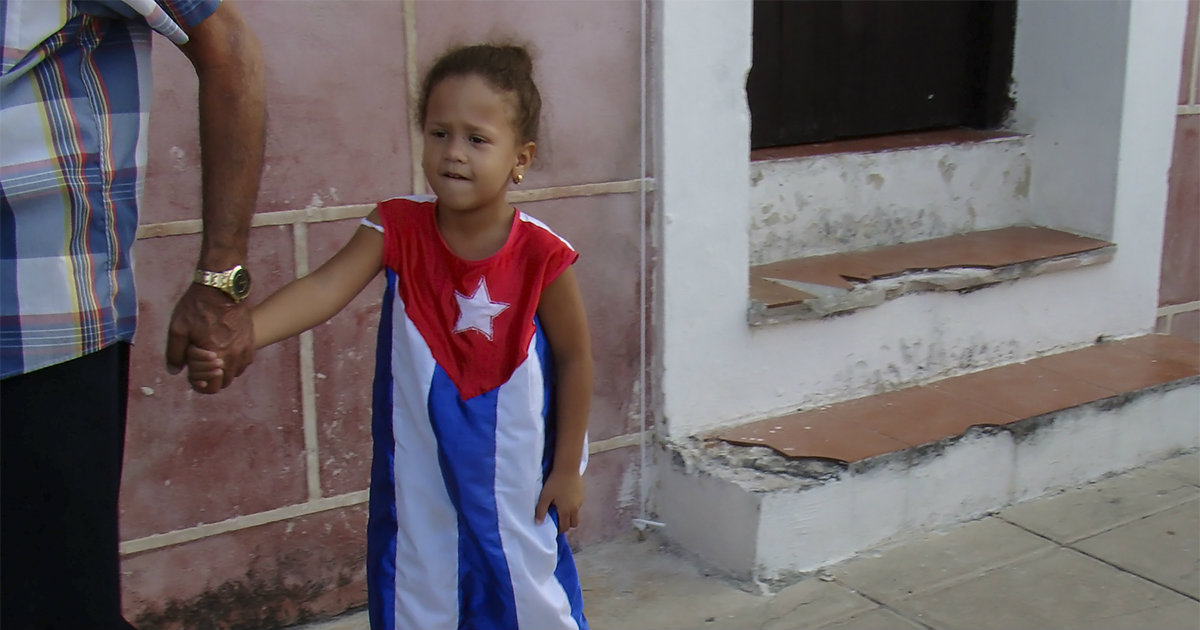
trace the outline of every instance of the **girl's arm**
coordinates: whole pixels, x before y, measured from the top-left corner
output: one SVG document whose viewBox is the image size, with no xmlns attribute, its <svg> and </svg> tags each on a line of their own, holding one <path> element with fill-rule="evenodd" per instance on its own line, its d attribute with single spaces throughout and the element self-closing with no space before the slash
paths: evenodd
<svg viewBox="0 0 1200 630">
<path fill-rule="evenodd" d="M 298 334 L 327 320 L 342 309 L 374 278 L 382 264 L 383 242 L 382 233 L 361 225 L 347 244 L 336 254 L 312 273 L 289 283 L 254 308 L 251 313 L 255 348 L 259 348 Z M 217 353 L 194 346 L 189 346 L 186 353 L 189 380 L 195 390 L 205 391 L 210 383 L 224 379 L 225 364 Z M 373 210 L 367 220 L 379 225 L 378 210 Z"/>
<path fill-rule="evenodd" d="M 326 321 L 347 305 L 377 274 L 382 264 L 384 235 L 366 226 L 360 226 L 347 244 L 335 255 L 313 272 L 288 284 L 255 307 L 252 313 L 256 349 L 300 333 Z M 373 210 L 367 220 L 379 224 L 378 210 Z"/>
<path fill-rule="evenodd" d="M 580 467 L 587 427 L 593 380 L 593 364 L 585 310 L 573 269 L 569 267 L 544 290 L 538 308 L 538 315 L 553 353 L 557 380 L 557 424 L 553 466 L 545 482 L 536 508 L 535 519 L 540 523 L 544 518 L 551 503 L 557 507 L 560 533 L 579 524 L 579 509 L 583 501 L 583 489 Z"/>
</svg>

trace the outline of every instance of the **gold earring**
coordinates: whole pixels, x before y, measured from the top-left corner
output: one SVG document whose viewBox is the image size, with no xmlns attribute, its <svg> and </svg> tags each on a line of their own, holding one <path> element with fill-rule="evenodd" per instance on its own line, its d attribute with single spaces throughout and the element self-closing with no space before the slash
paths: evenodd
<svg viewBox="0 0 1200 630">
<path fill-rule="evenodd" d="M 524 176 L 520 173 L 514 173 L 512 177 L 512 180 L 514 184 L 520 184 Z"/>
</svg>

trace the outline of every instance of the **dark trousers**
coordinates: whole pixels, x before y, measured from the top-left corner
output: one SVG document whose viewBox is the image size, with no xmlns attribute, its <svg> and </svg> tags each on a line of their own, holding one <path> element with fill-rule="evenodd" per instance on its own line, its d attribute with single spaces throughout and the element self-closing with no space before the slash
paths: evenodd
<svg viewBox="0 0 1200 630">
<path fill-rule="evenodd" d="M 0 381 L 0 616 L 0 628 L 132 628 L 122 617 L 119 564 L 118 497 L 124 448 L 130 344 L 120 343 L 68 362 Z"/>
</svg>

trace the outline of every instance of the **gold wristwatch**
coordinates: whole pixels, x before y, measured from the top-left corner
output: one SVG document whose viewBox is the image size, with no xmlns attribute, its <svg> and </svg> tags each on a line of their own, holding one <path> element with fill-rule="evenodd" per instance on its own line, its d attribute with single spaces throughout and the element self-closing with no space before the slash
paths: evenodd
<svg viewBox="0 0 1200 630">
<path fill-rule="evenodd" d="M 249 295 L 251 283 L 250 273 L 239 264 L 230 269 L 222 272 L 216 272 L 197 269 L 194 278 L 193 282 L 218 289 L 225 293 L 236 302 L 241 302 Z"/>
</svg>

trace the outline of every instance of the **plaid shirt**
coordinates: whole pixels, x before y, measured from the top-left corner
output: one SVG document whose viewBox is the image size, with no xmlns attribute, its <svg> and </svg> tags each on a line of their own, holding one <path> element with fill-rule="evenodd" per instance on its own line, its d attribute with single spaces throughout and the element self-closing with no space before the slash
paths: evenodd
<svg viewBox="0 0 1200 630">
<path fill-rule="evenodd" d="M 0 379 L 85 356 L 117 341 L 132 341 L 137 313 L 131 247 L 135 238 L 146 163 L 146 134 L 150 96 L 150 56 L 152 32 L 157 30 L 179 45 L 188 40 L 179 25 L 195 26 L 214 12 L 220 0 L 0 0 L 0 44 L 4 53 L 0 73 L 0 285 Z"/>
</svg>

